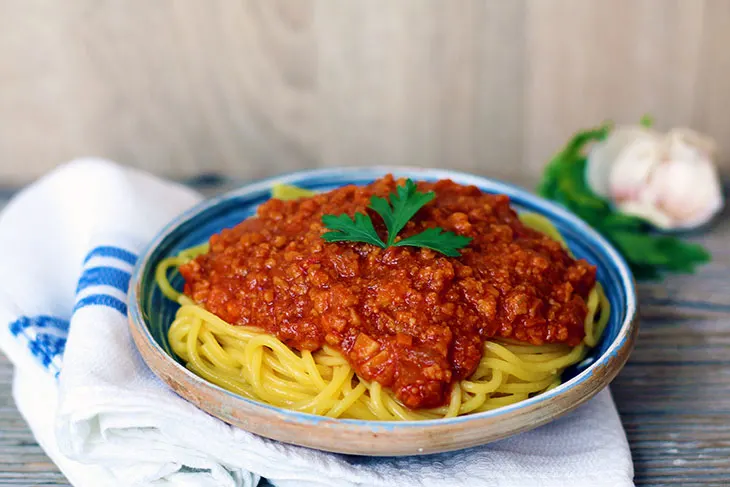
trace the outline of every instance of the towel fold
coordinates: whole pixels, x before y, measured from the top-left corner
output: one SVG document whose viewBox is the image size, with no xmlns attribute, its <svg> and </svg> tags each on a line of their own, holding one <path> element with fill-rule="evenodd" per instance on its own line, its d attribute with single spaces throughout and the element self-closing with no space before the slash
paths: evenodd
<svg viewBox="0 0 730 487">
<path fill-rule="evenodd" d="M 188 188 L 104 160 L 72 161 L 49 174 L 13 198 L 0 217 L 0 311 L 0 346 L 16 367 L 13 393 L 18 406 L 40 444 L 77 487 L 155 485 L 235 487 L 255 486 L 262 477 L 279 487 L 376 486 L 603 487 L 632 486 L 633 471 L 629 447 L 608 389 L 604 391 L 572 413 L 548 425 L 489 445 L 438 455 L 392 458 L 375 458 L 333 454 L 274 442 L 232 427 L 204 413 L 175 394 L 149 370 L 137 352 L 128 330 L 126 293 L 133 265 L 144 245 L 171 219 L 202 199 Z"/>
</svg>

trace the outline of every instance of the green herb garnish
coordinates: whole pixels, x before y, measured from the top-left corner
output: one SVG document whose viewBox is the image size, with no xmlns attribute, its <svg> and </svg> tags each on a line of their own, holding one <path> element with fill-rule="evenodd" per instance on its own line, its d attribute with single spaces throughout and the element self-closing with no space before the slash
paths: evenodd
<svg viewBox="0 0 730 487">
<path fill-rule="evenodd" d="M 458 235 L 449 231 L 445 231 L 438 227 L 433 228 L 429 228 L 420 233 L 394 243 L 393 246 L 408 246 L 428 248 L 450 257 L 458 257 L 461 255 L 459 250 L 467 245 L 473 238 Z"/>
<path fill-rule="evenodd" d="M 369 215 L 357 211 L 353 219 L 345 214 L 337 215 L 323 215 L 322 221 L 327 229 L 333 230 L 322 235 L 323 239 L 328 242 L 338 242 L 347 241 L 368 243 L 383 248 L 394 246 L 407 246 L 428 248 L 450 257 L 460 257 L 459 250 L 469 244 L 472 239 L 437 227 L 427 229 L 422 232 L 398 241 L 395 240 L 399 233 L 420 209 L 435 198 L 435 192 L 419 192 L 415 183 L 409 178 L 404 185 L 396 187 L 396 192 L 389 195 L 390 200 L 372 195 L 369 208 L 381 216 L 387 230 L 387 240 L 384 242 L 377 233 Z"/>
<path fill-rule="evenodd" d="M 362 213 L 356 212 L 353 220 L 347 214 L 342 214 L 338 216 L 329 214 L 322 217 L 322 221 L 327 229 L 333 230 L 322 235 L 322 238 L 328 242 L 337 242 L 344 241 L 368 243 L 382 248 L 386 247 L 378 235 L 369 216 Z"/>
<path fill-rule="evenodd" d="M 596 129 L 577 133 L 564 149 L 553 158 L 546 168 L 537 190 L 541 196 L 559 203 L 576 214 L 609 240 L 626 259 L 637 279 L 651 279 L 658 278 L 662 272 L 678 272 L 693 273 L 696 266 L 710 261 L 710 255 L 701 245 L 684 242 L 673 236 L 658 234 L 648 222 L 640 218 L 618 212 L 605 200 L 594 194 L 585 182 L 585 176 L 587 160 L 585 152 L 586 146 L 593 142 L 602 141 L 612 129 L 608 123 Z M 645 125 L 651 125 L 651 120 L 646 117 L 641 122 Z"/>
</svg>

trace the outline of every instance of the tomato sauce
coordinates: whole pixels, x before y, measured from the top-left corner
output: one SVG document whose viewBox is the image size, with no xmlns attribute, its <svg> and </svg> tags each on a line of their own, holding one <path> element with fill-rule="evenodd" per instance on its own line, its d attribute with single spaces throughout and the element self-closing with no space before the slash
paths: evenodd
<svg viewBox="0 0 730 487">
<path fill-rule="evenodd" d="M 447 404 L 452 384 L 474 372 L 483 354 L 483 342 L 493 337 L 509 338 L 533 344 L 554 343 L 578 345 L 584 337 L 585 299 L 595 283 L 595 268 L 582 260 L 575 260 L 555 241 L 521 223 L 505 195 L 484 194 L 476 187 L 459 185 L 449 180 L 418 184 L 419 191 L 434 191 L 437 197 L 421 209 L 399 234 L 403 238 L 436 226 L 474 239 L 454 259 L 428 249 L 411 247 L 380 248 L 365 243 L 326 243 L 320 236 L 327 231 L 320 220 L 324 214 L 367 212 L 384 242 L 387 232 L 381 218 L 367 207 L 372 195 L 387 197 L 400 183 L 389 175 L 365 187 L 348 186 L 309 198 L 290 201 L 272 199 L 260 206 L 255 216 L 210 238 L 210 251 L 181 267 L 186 295 L 230 324 L 261 327 L 295 349 L 316 351 L 326 343 L 342 352 L 360 377 L 390 387 L 405 406 L 415 409 Z"/>
</svg>

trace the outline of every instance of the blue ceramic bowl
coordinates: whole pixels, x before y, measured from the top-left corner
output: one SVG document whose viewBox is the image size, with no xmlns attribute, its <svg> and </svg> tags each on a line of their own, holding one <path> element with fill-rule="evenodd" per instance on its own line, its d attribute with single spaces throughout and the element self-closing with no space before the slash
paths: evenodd
<svg viewBox="0 0 730 487">
<path fill-rule="evenodd" d="M 130 289 L 130 327 L 137 346 L 151 369 L 184 398 L 224 421 L 261 435 L 282 441 L 335 452 L 375 455 L 400 455 L 442 452 L 486 443 L 539 426 L 575 408 L 604 388 L 615 376 L 627 360 L 637 333 L 635 284 L 628 266 L 612 246 L 581 220 L 567 211 L 520 188 L 490 179 L 453 171 L 402 167 L 374 167 L 370 168 L 335 168 L 299 172 L 254 183 L 204 202 L 175 219 L 154 239 L 137 264 Z M 183 366 L 172 351 L 167 339 L 167 331 L 178 307 L 164 297 L 155 285 L 154 275 L 157 264 L 163 259 L 184 249 L 207 241 L 210 236 L 255 214 L 257 206 L 271 197 L 271 187 L 279 182 L 318 191 L 325 191 L 348 184 L 365 185 L 388 173 L 417 180 L 434 181 L 448 178 L 460 184 L 477 186 L 485 192 L 507 194 L 518 211 L 536 212 L 549 218 L 564 237 L 575 255 L 597 266 L 598 277 L 611 304 L 611 317 L 599 343 L 583 362 L 565 371 L 562 385 L 545 393 L 515 404 L 487 412 L 447 419 L 411 422 L 391 422 L 333 419 L 282 409 L 247 399 L 225 390 L 195 375 Z M 171 281 L 178 290 L 182 287 L 182 278 L 178 276 Z"/>
</svg>

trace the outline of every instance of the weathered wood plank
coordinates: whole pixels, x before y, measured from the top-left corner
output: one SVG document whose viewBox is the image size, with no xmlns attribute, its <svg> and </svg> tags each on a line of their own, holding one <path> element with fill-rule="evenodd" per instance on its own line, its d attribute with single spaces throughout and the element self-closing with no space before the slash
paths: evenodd
<svg viewBox="0 0 730 487">
<path fill-rule="evenodd" d="M 676 276 L 659 283 L 640 284 L 640 312 L 642 320 L 639 340 L 630 360 L 612 387 L 631 446 L 635 464 L 637 485 L 728 485 L 730 481 L 730 291 L 730 257 L 727 244 L 730 239 L 730 226 L 726 214 L 719 224 L 697 240 L 705 244 L 713 254 L 715 260 L 693 276 Z"/>
<path fill-rule="evenodd" d="M 36 442 L 27 425 L 16 409 L 11 395 L 12 383 L 12 369 L 8 360 L 4 355 L 0 353 L 0 485 L 18 486 L 45 485 L 65 486 L 69 485 L 65 478 L 47 456 Z"/>
</svg>

